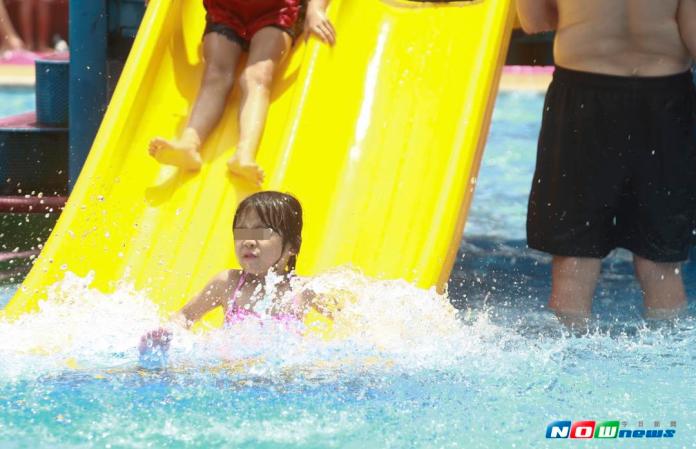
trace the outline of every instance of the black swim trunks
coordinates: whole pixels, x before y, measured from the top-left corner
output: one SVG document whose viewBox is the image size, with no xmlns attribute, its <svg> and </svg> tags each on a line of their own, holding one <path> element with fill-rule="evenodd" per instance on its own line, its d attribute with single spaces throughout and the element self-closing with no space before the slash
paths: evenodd
<svg viewBox="0 0 696 449">
<path fill-rule="evenodd" d="M 689 248 L 696 234 L 696 93 L 690 72 L 664 77 L 622 77 L 574 71 L 557 67 L 546 97 L 538 146 L 536 168 L 529 200 L 527 222 L 528 245 L 532 248 L 561 256 L 603 258 L 616 247 L 623 247 L 644 258 L 657 262 L 677 262 L 687 259 Z"/>
<path fill-rule="evenodd" d="M 238 34 L 235 30 L 227 25 L 220 23 L 216 23 L 208 21 L 204 32 L 204 36 L 212 32 L 220 34 L 229 40 L 240 45 L 240 46 L 244 51 L 248 51 L 250 46 L 250 40 L 245 39 Z M 301 24 L 290 27 L 285 27 L 273 24 L 267 26 L 277 28 L 288 34 L 292 40 L 293 46 L 298 36 L 302 34 L 303 28 Z"/>
</svg>

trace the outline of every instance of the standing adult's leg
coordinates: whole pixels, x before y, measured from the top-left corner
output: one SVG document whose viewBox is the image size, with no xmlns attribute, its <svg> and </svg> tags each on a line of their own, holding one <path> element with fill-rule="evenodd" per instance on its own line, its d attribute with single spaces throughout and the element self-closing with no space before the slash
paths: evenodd
<svg viewBox="0 0 696 449">
<path fill-rule="evenodd" d="M 264 173 L 256 162 L 256 155 L 260 139 L 264 128 L 269 106 L 271 85 L 276 68 L 288 52 L 292 45 L 291 37 L 281 29 L 274 27 L 267 27 L 258 31 L 251 40 L 248 63 L 240 79 L 240 85 L 242 96 L 239 117 L 240 138 L 236 152 L 228 162 L 228 166 L 231 172 L 258 184 L 263 182 Z"/>
<path fill-rule="evenodd" d="M 149 151 L 151 155 L 161 163 L 176 166 L 190 170 L 198 170 L 201 165 L 199 150 L 201 144 L 208 136 L 218 123 L 224 111 L 229 93 L 233 85 L 236 65 L 242 52 L 240 44 L 231 40 L 223 35 L 215 32 L 211 32 L 205 35 L 204 44 L 205 69 L 199 92 L 197 97 L 186 128 L 178 139 L 170 140 L 158 137 L 151 141 Z"/>
<path fill-rule="evenodd" d="M 601 259 L 595 258 L 585 258 L 554 256 L 552 263 L 552 290 L 548 305 L 564 323 L 572 327 L 585 327 L 590 316 L 594 293 L 601 268 Z"/>
<path fill-rule="evenodd" d="M 634 269 L 643 293 L 645 318 L 666 319 L 675 317 L 686 305 L 686 296 L 679 262 L 655 262 L 661 260 L 681 261 L 686 260 L 692 243 L 696 205 L 696 103 L 696 94 L 691 76 L 684 74 L 664 78 L 659 87 L 652 84 L 641 95 L 642 100 L 634 110 L 633 125 L 636 130 L 634 137 L 643 145 L 641 151 L 636 152 L 633 194 L 637 200 L 634 205 L 635 249 L 640 256 L 634 253 Z"/>
<path fill-rule="evenodd" d="M 681 263 L 659 263 L 634 255 L 634 263 L 635 271 L 643 292 L 646 318 L 659 319 L 665 319 L 674 318 L 686 305 L 686 296 L 681 273 Z"/>
</svg>

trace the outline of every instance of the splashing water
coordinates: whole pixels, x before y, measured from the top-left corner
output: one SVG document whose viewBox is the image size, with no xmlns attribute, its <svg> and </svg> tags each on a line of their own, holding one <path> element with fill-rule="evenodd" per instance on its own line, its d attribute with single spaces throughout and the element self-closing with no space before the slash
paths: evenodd
<svg viewBox="0 0 696 449">
<path fill-rule="evenodd" d="M 550 420 L 567 416 L 597 418 L 678 420 L 681 434 L 695 431 L 691 403 L 677 398 L 693 390 L 688 379 L 692 371 L 696 326 L 690 317 L 672 326 L 645 326 L 632 335 L 597 330 L 581 338 L 569 334 L 549 316 L 537 320 L 536 328 L 497 325 L 486 307 L 457 312 L 446 297 L 401 281 L 377 281 L 350 269 L 338 269 L 312 279 L 308 286 L 320 294 L 332 296 L 343 306 L 335 315 L 336 339 L 326 341 L 266 317 L 244 321 L 228 328 L 199 334 L 175 329 L 166 370 L 139 370 L 136 346 L 142 333 L 163 324 L 157 306 L 125 282 L 109 295 L 90 288 L 91 279 L 69 275 L 53 288 L 38 312 L 13 323 L 0 323 L 0 393 L 9 400 L 0 405 L 0 442 L 10 438 L 59 447 L 88 445 L 122 447 L 209 447 L 231 445 L 237 447 L 338 447 L 359 442 L 367 447 L 489 447 L 494 441 L 508 447 L 547 447 L 541 436 Z M 674 398 L 669 409 L 660 408 L 666 398 Z M 598 405 L 597 394 L 613 398 Z M 507 417 L 506 426 L 494 426 L 502 417 Z"/>
<path fill-rule="evenodd" d="M 305 285 L 321 296 L 333 298 L 341 307 L 334 317 L 335 338 L 328 341 L 263 314 L 257 319 L 251 318 L 227 328 L 205 333 L 192 333 L 168 324 L 174 333 L 169 359 L 172 366 L 197 366 L 221 360 L 239 362 L 255 359 L 256 371 L 263 367 L 269 370 L 349 360 L 374 360 L 379 357 L 384 365 L 413 367 L 455 364 L 478 350 L 471 337 L 471 329 L 463 325 L 447 298 L 432 290 L 421 290 L 404 281 L 375 281 L 351 269 L 338 269 L 312 279 Z M 64 280 L 49 288 L 47 300 L 40 303 L 38 312 L 26 315 L 14 322 L 0 322 L 0 378 L 18 379 L 62 372 L 66 367 L 83 370 L 131 366 L 137 363 L 137 342 L 144 333 L 160 326 L 166 326 L 156 305 L 130 284 L 121 282 L 112 293 L 106 294 L 90 287 L 93 276 L 82 278 L 68 272 Z M 260 304 L 259 310 L 270 309 L 270 304 Z"/>
</svg>

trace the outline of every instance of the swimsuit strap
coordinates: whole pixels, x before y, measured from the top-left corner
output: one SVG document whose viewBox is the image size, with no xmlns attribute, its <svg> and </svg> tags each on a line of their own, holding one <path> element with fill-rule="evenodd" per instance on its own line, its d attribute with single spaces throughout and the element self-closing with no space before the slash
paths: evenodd
<svg viewBox="0 0 696 449">
<path fill-rule="evenodd" d="M 245 281 L 245 273 L 246 272 L 242 271 L 239 278 L 238 282 L 231 297 L 231 304 L 230 306 L 233 310 L 237 308 L 236 300 L 237 298 L 237 294 L 244 283 Z"/>
<path fill-rule="evenodd" d="M 237 305 L 236 301 L 238 292 L 245 282 L 245 276 L 246 272 L 242 271 L 239 278 L 238 282 L 231 296 L 230 305 L 230 310 L 237 310 Z M 302 297 L 302 290 L 299 291 L 301 292 L 293 296 L 292 307 L 295 308 L 300 304 Z"/>
</svg>

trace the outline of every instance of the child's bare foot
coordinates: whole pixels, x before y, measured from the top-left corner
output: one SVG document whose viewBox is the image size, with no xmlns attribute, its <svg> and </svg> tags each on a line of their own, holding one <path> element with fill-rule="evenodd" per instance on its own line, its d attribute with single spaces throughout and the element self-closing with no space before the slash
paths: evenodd
<svg viewBox="0 0 696 449">
<path fill-rule="evenodd" d="M 24 42 L 18 37 L 14 36 L 7 36 L 6 40 L 5 41 L 5 47 L 9 50 L 22 50 L 26 47 L 25 46 Z"/>
<path fill-rule="evenodd" d="M 158 137 L 150 141 L 149 150 L 149 154 L 162 164 L 176 166 L 180 168 L 192 171 L 196 171 L 200 169 L 202 164 L 200 156 L 198 152 L 198 147 L 193 144 L 177 140 L 169 140 Z"/>
<path fill-rule="evenodd" d="M 265 174 L 255 161 L 251 160 L 251 161 L 244 160 L 235 154 L 227 163 L 231 173 L 260 186 L 264 179 Z"/>
<path fill-rule="evenodd" d="M 198 150 L 200 146 L 200 141 L 196 134 L 194 137 L 188 129 L 180 140 L 169 140 L 159 137 L 155 138 L 150 142 L 149 149 L 149 154 L 162 164 L 171 165 L 184 169 L 192 171 L 200 170 L 202 163 Z"/>
</svg>

